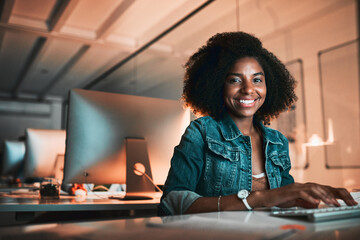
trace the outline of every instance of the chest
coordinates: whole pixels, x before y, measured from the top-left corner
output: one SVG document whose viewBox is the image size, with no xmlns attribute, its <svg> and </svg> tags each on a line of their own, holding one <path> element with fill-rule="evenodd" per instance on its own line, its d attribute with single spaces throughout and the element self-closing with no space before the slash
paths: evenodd
<svg viewBox="0 0 360 240">
<path fill-rule="evenodd" d="M 252 186 L 253 164 L 252 165 L 254 151 L 250 137 L 246 138 L 246 137 L 239 141 L 225 142 L 210 138 L 206 138 L 206 144 L 203 162 L 203 167 L 202 176 L 197 190 L 206 196 L 210 196 L 218 194 L 230 194 L 235 193 L 240 189 L 246 189 L 251 190 Z M 280 186 L 281 182 L 281 173 L 286 167 L 286 162 L 288 162 L 286 151 L 278 146 L 275 146 L 268 143 L 264 143 L 268 145 L 259 147 L 263 150 L 258 150 L 256 154 L 260 155 L 258 163 L 263 165 L 264 172 L 266 173 L 270 188 L 275 188 Z"/>
</svg>

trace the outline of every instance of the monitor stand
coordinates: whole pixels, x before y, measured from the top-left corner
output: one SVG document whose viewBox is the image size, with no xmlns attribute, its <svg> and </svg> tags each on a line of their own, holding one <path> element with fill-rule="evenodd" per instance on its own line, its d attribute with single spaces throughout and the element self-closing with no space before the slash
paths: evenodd
<svg viewBox="0 0 360 240">
<path fill-rule="evenodd" d="M 152 197 L 144 195 L 146 193 L 150 195 L 155 193 L 155 187 L 152 181 L 152 176 L 150 164 L 148 154 L 147 147 L 147 143 L 145 139 L 139 138 L 125 138 L 126 148 L 126 194 L 124 198 L 119 198 L 115 197 L 116 199 L 125 200 L 146 200 L 153 199 Z"/>
</svg>

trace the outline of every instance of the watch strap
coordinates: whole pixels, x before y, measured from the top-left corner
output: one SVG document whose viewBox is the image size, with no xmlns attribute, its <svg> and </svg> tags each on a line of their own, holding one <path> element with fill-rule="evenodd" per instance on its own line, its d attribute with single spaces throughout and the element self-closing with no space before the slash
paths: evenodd
<svg viewBox="0 0 360 240">
<path fill-rule="evenodd" d="M 248 203 L 245 197 L 244 199 L 243 197 L 242 201 L 248 210 L 252 210 L 252 209 Z"/>
</svg>

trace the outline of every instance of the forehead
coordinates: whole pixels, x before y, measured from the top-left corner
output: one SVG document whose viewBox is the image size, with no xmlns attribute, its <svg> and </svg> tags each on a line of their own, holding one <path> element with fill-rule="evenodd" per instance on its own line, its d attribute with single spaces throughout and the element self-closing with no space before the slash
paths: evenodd
<svg viewBox="0 0 360 240">
<path fill-rule="evenodd" d="M 249 71 L 264 72 L 263 68 L 262 67 L 258 61 L 255 58 L 251 57 L 243 57 L 236 60 L 235 61 L 231 67 L 229 72 Z"/>
</svg>

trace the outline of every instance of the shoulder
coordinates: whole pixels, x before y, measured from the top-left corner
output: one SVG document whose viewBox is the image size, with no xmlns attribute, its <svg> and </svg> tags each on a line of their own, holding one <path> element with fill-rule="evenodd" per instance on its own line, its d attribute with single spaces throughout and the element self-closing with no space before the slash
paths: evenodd
<svg viewBox="0 0 360 240">
<path fill-rule="evenodd" d="M 215 121 L 212 117 L 208 116 L 203 116 L 205 117 L 200 117 L 192 121 L 193 122 L 197 122 L 202 124 L 211 123 L 216 123 L 216 119 Z"/>
<path fill-rule="evenodd" d="M 206 137 L 209 133 L 209 129 L 217 129 L 217 125 L 218 125 L 217 121 L 212 118 L 213 117 L 206 116 L 205 117 L 201 117 L 196 119 L 192 121 L 191 122 L 188 127 L 187 127 L 183 136 L 183 138 L 199 138 L 206 139 Z"/>
<path fill-rule="evenodd" d="M 177 148 L 184 152 L 190 151 L 192 152 L 201 150 L 204 145 L 205 147 L 207 137 L 208 135 L 208 128 L 215 125 L 213 125 L 215 121 L 211 117 L 205 116 L 207 117 L 201 117 L 194 120 L 190 122 L 190 123 L 186 129 Z"/>
<path fill-rule="evenodd" d="M 204 126 L 206 126 L 207 118 L 208 117 L 201 117 L 190 122 L 183 135 L 182 140 L 194 141 L 194 139 L 202 139 L 204 134 Z"/>
<path fill-rule="evenodd" d="M 196 119 L 192 121 L 188 127 L 188 128 L 193 129 L 200 129 L 204 131 L 207 129 L 205 128 L 211 127 L 217 125 L 218 125 L 217 121 L 212 118 L 213 117 L 208 116 L 204 116 Z"/>
</svg>

